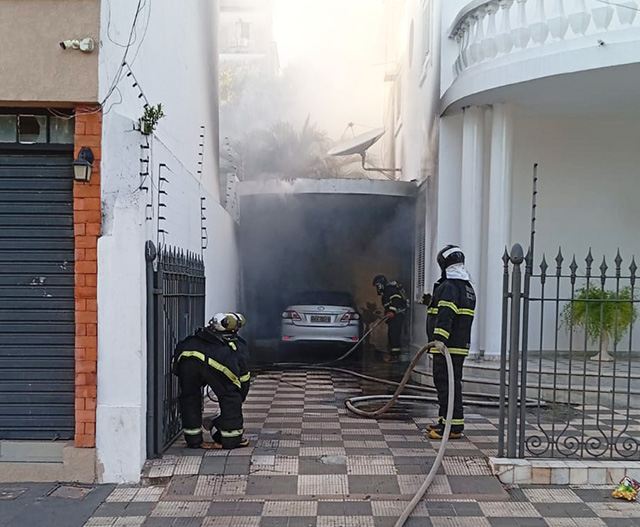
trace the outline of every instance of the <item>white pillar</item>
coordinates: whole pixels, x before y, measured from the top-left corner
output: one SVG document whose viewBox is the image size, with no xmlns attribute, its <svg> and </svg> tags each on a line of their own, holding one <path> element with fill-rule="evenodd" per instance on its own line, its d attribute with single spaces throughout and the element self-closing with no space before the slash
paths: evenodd
<svg viewBox="0 0 640 527">
<path fill-rule="evenodd" d="M 485 109 L 476 106 L 465 109 L 463 119 L 461 179 L 460 190 L 460 214 L 461 246 L 466 256 L 466 265 L 475 283 L 481 280 L 482 240 L 483 215 L 482 211 L 483 197 L 484 151 L 484 127 Z M 475 323 L 473 327 L 471 338 L 471 354 L 477 354 L 479 350 L 479 324 Z"/>
<path fill-rule="evenodd" d="M 437 251 L 447 244 L 460 244 L 460 215 L 459 211 L 460 203 L 460 182 L 462 135 L 462 120 L 460 115 L 442 116 L 440 126 L 439 157 L 437 188 L 437 224 L 435 253 L 431 256 L 434 262 Z M 435 272 L 433 278 L 437 278 L 441 272 L 434 266 Z"/>
<path fill-rule="evenodd" d="M 505 104 L 495 104 L 493 108 L 488 206 L 488 225 L 486 255 L 486 271 L 484 309 L 485 313 L 485 357 L 493 359 L 499 357 L 501 344 L 502 302 L 502 257 L 505 247 L 510 243 L 511 227 L 511 216 L 513 156 L 513 108 Z"/>
</svg>

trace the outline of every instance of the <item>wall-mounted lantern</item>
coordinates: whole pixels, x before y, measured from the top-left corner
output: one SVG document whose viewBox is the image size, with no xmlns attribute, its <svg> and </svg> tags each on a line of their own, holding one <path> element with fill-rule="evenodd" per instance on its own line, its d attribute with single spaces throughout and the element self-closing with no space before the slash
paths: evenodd
<svg viewBox="0 0 640 527">
<path fill-rule="evenodd" d="M 86 147 L 82 147 L 78 154 L 78 158 L 73 162 L 74 177 L 74 181 L 85 182 L 89 183 L 92 169 L 92 164 L 94 160 L 94 155 L 90 148 Z"/>
</svg>

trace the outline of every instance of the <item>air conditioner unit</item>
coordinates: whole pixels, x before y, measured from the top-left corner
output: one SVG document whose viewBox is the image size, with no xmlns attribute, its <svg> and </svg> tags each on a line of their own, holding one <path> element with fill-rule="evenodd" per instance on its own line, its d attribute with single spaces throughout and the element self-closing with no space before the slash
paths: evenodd
<svg viewBox="0 0 640 527">
<path fill-rule="evenodd" d="M 249 39 L 245 38 L 239 38 L 237 42 L 238 47 L 248 47 L 249 45 Z"/>
</svg>

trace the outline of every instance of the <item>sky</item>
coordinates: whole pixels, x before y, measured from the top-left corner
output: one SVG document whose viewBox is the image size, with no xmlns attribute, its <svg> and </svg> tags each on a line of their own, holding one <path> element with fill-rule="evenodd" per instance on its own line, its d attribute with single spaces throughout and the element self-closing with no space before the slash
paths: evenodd
<svg viewBox="0 0 640 527">
<path fill-rule="evenodd" d="M 384 65 L 383 0 L 274 0 L 274 36 L 277 44 L 282 67 L 303 65 L 305 75 L 296 112 L 302 120 L 309 114 L 313 123 L 326 130 L 332 139 L 340 139 L 350 121 L 356 124 L 355 131 L 361 133 L 373 128 L 382 126 L 384 83 Z"/>
</svg>

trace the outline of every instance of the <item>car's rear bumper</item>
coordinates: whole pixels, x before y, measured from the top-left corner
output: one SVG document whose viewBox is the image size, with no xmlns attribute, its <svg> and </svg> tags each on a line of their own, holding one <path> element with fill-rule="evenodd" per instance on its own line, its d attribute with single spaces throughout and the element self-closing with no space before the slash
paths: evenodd
<svg viewBox="0 0 640 527">
<path fill-rule="evenodd" d="M 282 342 L 325 342 L 348 343 L 354 343 L 358 341 L 360 337 L 359 325 L 354 324 L 335 328 L 290 325 L 283 325 L 281 337 Z"/>
</svg>

